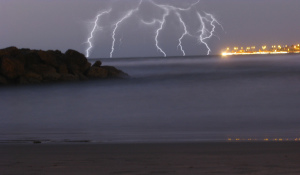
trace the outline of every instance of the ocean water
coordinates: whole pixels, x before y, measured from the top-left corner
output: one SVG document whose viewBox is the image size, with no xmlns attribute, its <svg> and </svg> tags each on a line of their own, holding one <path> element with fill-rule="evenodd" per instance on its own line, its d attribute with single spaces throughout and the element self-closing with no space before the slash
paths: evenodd
<svg viewBox="0 0 300 175">
<path fill-rule="evenodd" d="M 95 81 L 77 83 L 14 87 L 0 87 L 0 142 L 24 142 L 34 140 L 41 140 L 45 142 L 87 141 L 104 143 L 113 142 L 176 142 L 199 141 L 224 141 L 230 138 L 250 139 L 279 138 L 300 138 L 300 55 L 280 55 L 278 56 L 192 57 L 160 58 L 140 58 L 102 59 L 103 64 L 115 66 L 130 74 L 130 79 Z"/>
</svg>

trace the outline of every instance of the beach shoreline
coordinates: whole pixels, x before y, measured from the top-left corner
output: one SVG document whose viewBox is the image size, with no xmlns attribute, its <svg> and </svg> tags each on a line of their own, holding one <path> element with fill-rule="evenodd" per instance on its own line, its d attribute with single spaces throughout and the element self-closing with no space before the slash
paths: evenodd
<svg viewBox="0 0 300 175">
<path fill-rule="evenodd" d="M 257 175 L 264 174 L 289 174 L 293 175 L 300 174 L 300 167 L 298 166 L 300 161 L 300 142 L 202 142 L 194 143 L 157 143 L 95 144 L 91 143 L 69 144 L 0 144 L 0 166 L 1 174 L 95 174 L 195 174 L 253 174 Z"/>
</svg>

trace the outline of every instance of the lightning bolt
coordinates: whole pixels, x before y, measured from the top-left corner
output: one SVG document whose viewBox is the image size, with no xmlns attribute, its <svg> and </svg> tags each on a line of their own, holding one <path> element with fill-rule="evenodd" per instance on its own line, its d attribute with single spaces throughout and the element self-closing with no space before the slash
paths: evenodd
<svg viewBox="0 0 300 175">
<path fill-rule="evenodd" d="M 183 54 L 184 57 L 186 55 L 182 45 L 182 40 L 186 35 L 193 36 L 188 32 L 187 27 L 181 16 L 181 15 L 178 11 L 174 14 L 176 14 L 178 18 L 184 29 L 184 32 L 179 39 L 179 41 L 178 48 L 179 46 L 181 50 Z M 191 10 L 193 6 L 197 5 L 200 1 L 201 0 L 197 1 L 198 2 L 194 3 L 188 8 L 187 9 L 177 8 L 178 9 L 178 10 L 183 11 L 187 11 Z M 176 8 L 173 7 L 171 8 L 174 8 L 176 11 Z"/>
<path fill-rule="evenodd" d="M 182 45 L 182 40 L 186 35 L 190 35 L 191 37 L 191 35 L 187 30 L 186 24 L 185 23 L 182 19 L 180 13 L 176 12 L 176 16 L 177 15 L 179 19 L 181 24 L 183 25 L 184 31 L 184 32 L 179 39 L 179 43 L 177 47 L 181 47 L 180 48 L 182 52 L 184 57 L 186 55 Z"/>
<path fill-rule="evenodd" d="M 209 55 L 211 51 L 210 47 L 208 45 L 205 41 L 205 39 L 209 38 L 208 37 L 204 37 L 204 35 L 205 35 L 207 31 L 206 26 L 204 22 L 204 16 L 203 18 L 199 12 L 197 12 L 197 14 L 201 23 L 202 28 L 201 29 L 200 31 L 201 33 L 199 37 L 199 41 L 205 45 L 208 50 L 207 55 Z"/>
<path fill-rule="evenodd" d="M 212 36 L 216 36 L 220 41 L 220 38 L 216 35 L 214 34 L 216 26 L 213 24 L 215 23 L 221 27 L 224 32 L 224 29 L 222 25 L 217 21 L 213 15 L 208 13 L 204 12 L 206 15 L 207 16 L 208 16 L 212 19 L 210 21 L 205 18 L 208 22 L 210 22 L 211 27 L 212 25 L 212 30 L 210 32 L 210 37 L 209 38 L 211 38 Z"/>
<path fill-rule="evenodd" d="M 141 4 L 142 4 L 143 0 L 140 0 L 140 1 L 137 8 L 134 9 L 129 11 L 118 21 L 113 25 L 116 27 L 114 27 L 112 35 L 112 45 L 110 54 L 110 58 L 112 58 L 115 48 L 115 44 L 116 38 L 115 40 L 116 31 L 121 23 L 123 22 L 130 17 L 136 12 L 138 11 Z"/>
<path fill-rule="evenodd" d="M 166 18 L 169 16 L 170 12 L 169 8 L 168 8 L 163 5 L 156 4 L 156 3 L 151 0 L 150 2 L 154 5 L 164 10 L 164 13 L 161 19 L 160 20 L 158 19 L 154 19 L 153 21 L 149 22 L 147 22 L 143 20 L 140 21 L 146 25 L 153 25 L 157 23 L 159 23 L 159 27 L 156 31 L 155 38 L 155 43 L 157 50 L 161 52 L 164 56 L 165 57 L 167 56 L 165 52 L 163 50 L 159 45 L 159 41 L 158 39 L 160 32 L 163 28 L 164 25 L 166 21 Z"/>
<path fill-rule="evenodd" d="M 224 30 L 223 26 L 214 18 L 214 16 L 208 13 L 204 12 L 206 16 L 210 17 L 210 19 L 206 17 L 203 17 L 198 11 L 197 13 L 198 17 L 200 21 L 202 27 L 199 32 L 201 32 L 200 36 L 199 37 L 199 41 L 205 45 L 208 51 L 207 50 L 207 55 L 209 55 L 211 51 L 210 47 L 209 46 L 205 40 L 209 39 L 214 36 L 215 28 L 216 28 L 215 23 L 219 25 Z M 209 22 L 212 27 L 212 29 L 210 30 L 207 29 L 204 20 L 208 22 Z M 210 34 L 207 34 L 208 33 Z"/>
<path fill-rule="evenodd" d="M 98 23 L 99 19 L 105 14 L 106 14 L 110 13 L 112 9 L 110 9 L 99 13 L 96 17 L 96 19 L 95 19 L 93 28 L 90 34 L 90 36 L 87 40 L 87 42 L 89 46 L 86 50 L 86 57 L 89 57 L 90 55 L 90 51 L 93 47 L 92 40 L 94 36 L 94 32 L 95 32 L 98 27 L 99 29 Z"/>
<path fill-rule="evenodd" d="M 204 13 L 212 19 L 211 24 L 212 25 L 214 24 L 212 23 L 217 23 L 222 29 L 223 30 L 224 30 L 224 26 L 223 28 L 222 24 L 219 23 L 218 20 L 216 20 L 214 16 L 211 14 L 204 12 Z"/>
<path fill-rule="evenodd" d="M 151 0 L 147 0 L 154 6 L 163 10 L 162 16 L 158 18 L 154 18 L 153 20 L 149 22 L 142 19 L 140 20 L 143 24 L 148 25 L 153 25 L 158 24 L 158 28 L 155 31 L 155 35 L 154 39 L 155 41 L 155 45 L 158 51 L 163 54 L 164 58 L 168 55 L 166 53 L 160 45 L 159 37 L 162 31 L 166 25 L 168 15 L 169 16 L 175 14 L 175 15 L 179 21 L 183 28 L 183 31 L 181 35 L 178 39 L 178 43 L 177 48 L 181 48 L 180 49 L 184 57 L 186 53 L 184 49 L 182 41 L 184 37 L 189 36 L 197 38 L 200 43 L 204 44 L 207 49 L 207 55 L 210 55 L 211 50 L 206 40 L 210 39 L 214 36 L 218 37 L 220 39 L 217 35 L 215 35 L 216 25 L 220 26 L 224 30 L 223 26 L 219 23 L 213 15 L 205 12 L 202 13 L 206 14 L 202 16 L 200 12 L 195 10 L 198 17 L 200 21 L 200 30 L 199 28 L 200 35 L 196 36 L 196 34 L 192 34 L 188 31 L 188 27 L 182 17 L 182 11 L 191 11 L 194 6 L 198 4 L 200 0 L 192 4 L 187 8 L 182 8 L 174 6 L 167 4 L 159 4 Z M 116 34 L 121 24 L 138 12 L 142 3 L 145 0 L 140 0 L 138 6 L 134 9 L 127 11 L 118 21 L 111 25 L 112 29 L 112 42 L 111 46 L 110 57 L 112 58 L 115 50 Z M 112 8 L 108 10 L 104 11 L 97 15 L 94 22 L 94 26 L 87 41 L 89 46 L 86 50 L 86 57 L 90 57 L 90 52 L 93 47 L 93 42 L 92 42 L 94 35 L 95 31 L 99 28 L 98 23 L 102 16 L 111 12 Z M 122 38 L 120 38 L 120 46 L 122 43 Z"/>
<path fill-rule="evenodd" d="M 187 11 L 191 10 L 191 8 L 200 2 L 200 0 L 195 3 L 194 3 L 187 8 L 179 8 L 174 6 L 168 5 L 164 5 L 158 4 L 151 0 L 150 2 L 154 5 L 164 10 L 164 13 L 161 20 L 155 19 L 152 21 L 151 22 L 147 22 L 142 20 L 142 24 L 143 23 L 147 25 L 152 25 L 156 23 L 157 22 L 160 24 L 158 29 L 156 30 L 155 41 L 157 49 L 166 57 L 167 55 L 159 45 L 159 41 L 158 38 L 166 22 L 166 18 L 169 16 L 171 11 L 175 11 L 175 13 L 179 20 L 182 25 L 183 25 L 184 31 L 180 38 L 179 39 L 179 43 L 178 48 L 179 46 L 184 56 L 186 55 L 182 45 L 182 40 L 186 35 L 190 35 L 190 34 L 187 30 L 186 24 L 185 23 L 182 18 L 180 13 L 177 11 Z"/>
<path fill-rule="evenodd" d="M 159 37 L 160 32 L 163 28 L 164 25 L 166 21 L 166 17 L 169 16 L 170 12 L 168 8 L 163 7 L 163 8 L 165 11 L 161 20 L 158 20 L 158 21 L 160 24 L 159 28 L 156 31 L 155 42 L 156 40 L 156 45 L 157 49 L 164 55 L 165 58 L 167 56 L 165 52 L 163 50 L 159 45 L 158 37 Z M 153 0 L 152 2 L 154 3 Z"/>
</svg>

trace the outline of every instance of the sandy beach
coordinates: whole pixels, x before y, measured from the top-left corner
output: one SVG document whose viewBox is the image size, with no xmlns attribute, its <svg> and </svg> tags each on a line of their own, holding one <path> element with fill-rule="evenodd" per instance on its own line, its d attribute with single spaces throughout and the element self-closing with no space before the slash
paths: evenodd
<svg viewBox="0 0 300 175">
<path fill-rule="evenodd" d="M 22 144 L 16 145 L 6 144 L 0 145 L 0 168 L 1 174 L 7 175 L 28 174 L 57 174 L 115 174 L 119 175 L 132 174 L 138 174 L 142 175 L 153 174 L 170 174 L 174 175 L 189 174 L 246 174 L 261 175 L 270 174 L 275 175 L 283 174 L 296 175 L 300 174 L 300 142 L 241 142 L 237 143 L 231 142 L 229 143 L 154 143 L 132 144 L 34 144 Z"/>
</svg>

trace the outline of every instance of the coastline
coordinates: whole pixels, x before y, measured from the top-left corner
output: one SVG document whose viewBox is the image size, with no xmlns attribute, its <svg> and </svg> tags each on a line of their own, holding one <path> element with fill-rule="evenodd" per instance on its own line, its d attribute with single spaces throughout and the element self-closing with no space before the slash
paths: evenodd
<svg viewBox="0 0 300 175">
<path fill-rule="evenodd" d="M 300 142 L 206 142 L 196 143 L 157 143 L 103 144 L 3 144 L 0 145 L 0 169 L 3 174 L 171 174 L 175 175 L 184 174 L 253 174 L 257 175 L 264 174 L 300 174 L 300 167 L 298 166 L 300 159 Z"/>
</svg>

